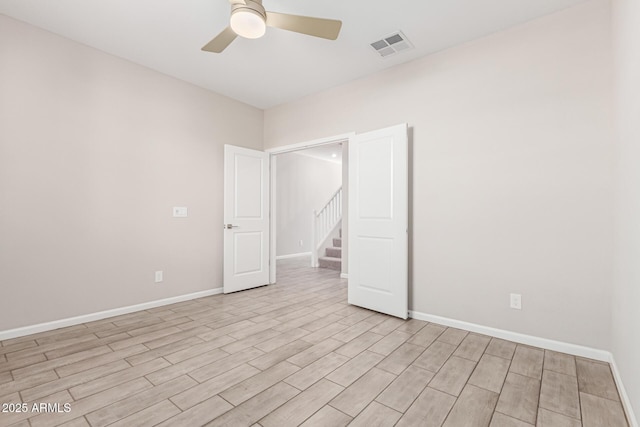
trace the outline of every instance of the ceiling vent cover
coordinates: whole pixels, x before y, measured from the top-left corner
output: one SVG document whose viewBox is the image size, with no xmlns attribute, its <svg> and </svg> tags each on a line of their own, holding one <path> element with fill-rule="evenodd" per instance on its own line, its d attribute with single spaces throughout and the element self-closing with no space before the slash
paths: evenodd
<svg viewBox="0 0 640 427">
<path fill-rule="evenodd" d="M 370 44 L 377 53 L 382 57 L 388 57 L 403 51 L 413 48 L 413 46 L 401 31 L 398 31 L 385 37 Z"/>
</svg>

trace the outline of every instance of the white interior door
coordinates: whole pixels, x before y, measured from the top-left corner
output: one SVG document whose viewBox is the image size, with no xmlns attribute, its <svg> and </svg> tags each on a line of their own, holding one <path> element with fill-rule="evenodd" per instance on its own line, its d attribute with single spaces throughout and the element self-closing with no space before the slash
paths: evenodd
<svg viewBox="0 0 640 427">
<path fill-rule="evenodd" d="M 349 144 L 349 259 L 348 303 L 405 319 L 408 315 L 408 150 L 407 124 L 397 126 L 357 135 Z"/>
<path fill-rule="evenodd" d="M 269 155 L 263 152 L 229 145 L 224 145 L 224 253 L 223 286 L 224 294 L 268 284 L 269 280 Z"/>
</svg>

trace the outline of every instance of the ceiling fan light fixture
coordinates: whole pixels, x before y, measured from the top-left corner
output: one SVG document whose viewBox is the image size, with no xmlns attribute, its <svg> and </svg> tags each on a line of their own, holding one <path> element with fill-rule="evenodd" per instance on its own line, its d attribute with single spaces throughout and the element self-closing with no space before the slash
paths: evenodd
<svg viewBox="0 0 640 427">
<path fill-rule="evenodd" d="M 257 11 L 250 8 L 243 8 L 245 7 L 233 10 L 230 21 L 230 26 L 236 34 L 244 38 L 255 39 L 262 37 L 266 31 L 266 21 L 264 16 Z"/>
</svg>

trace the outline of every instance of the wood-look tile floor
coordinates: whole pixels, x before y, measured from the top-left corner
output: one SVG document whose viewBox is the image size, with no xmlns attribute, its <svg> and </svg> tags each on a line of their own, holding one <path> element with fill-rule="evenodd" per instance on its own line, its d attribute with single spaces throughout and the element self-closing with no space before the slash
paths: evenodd
<svg viewBox="0 0 640 427">
<path fill-rule="evenodd" d="M 303 261 L 280 262 L 278 284 L 238 293 L 204 298 L 2 342 L 0 348 L 0 403 L 10 412 L 0 412 L 0 425 L 33 426 L 265 426 L 476 426 L 628 426 L 608 364 L 570 356 L 416 320 L 404 321 L 346 304 L 346 284 L 335 271 L 309 269 Z M 33 403 L 60 404 L 33 412 Z M 16 404 L 27 403 L 27 412 L 16 412 Z"/>
</svg>

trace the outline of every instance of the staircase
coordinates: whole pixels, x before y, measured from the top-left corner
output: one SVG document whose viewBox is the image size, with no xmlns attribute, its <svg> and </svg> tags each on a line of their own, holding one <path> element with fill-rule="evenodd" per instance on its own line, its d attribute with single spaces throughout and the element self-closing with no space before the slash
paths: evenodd
<svg viewBox="0 0 640 427">
<path fill-rule="evenodd" d="M 341 271 L 342 257 L 342 228 L 339 232 L 339 237 L 332 239 L 333 246 L 325 248 L 325 256 L 318 258 L 320 268 L 326 268 Z"/>
<path fill-rule="evenodd" d="M 312 222 L 311 244 L 312 252 L 311 266 L 316 267 L 327 268 L 341 271 L 342 231 L 342 187 L 339 187 L 333 195 L 320 211 L 313 211 Z M 324 256 L 320 256 L 324 250 Z"/>
</svg>

